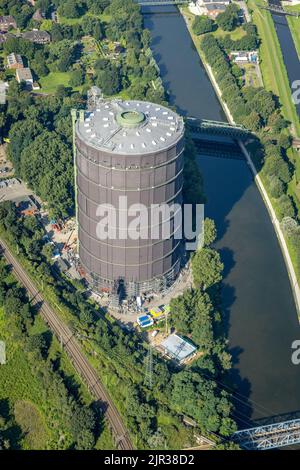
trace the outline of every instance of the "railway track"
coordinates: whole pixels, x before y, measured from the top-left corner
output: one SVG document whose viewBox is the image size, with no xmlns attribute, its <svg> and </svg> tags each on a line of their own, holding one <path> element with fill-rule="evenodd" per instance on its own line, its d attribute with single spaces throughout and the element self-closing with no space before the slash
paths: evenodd
<svg viewBox="0 0 300 470">
<path fill-rule="evenodd" d="M 10 251 L 6 243 L 0 239 L 0 245 L 4 256 L 8 263 L 12 266 L 15 276 L 24 286 L 35 302 L 41 304 L 40 311 L 41 316 L 62 344 L 76 370 L 85 382 L 92 395 L 103 403 L 104 414 L 114 436 L 117 447 L 121 450 L 133 450 L 133 445 L 119 413 L 112 401 L 107 391 L 99 379 L 95 370 L 88 361 L 82 352 L 79 345 L 70 329 L 57 315 L 54 311 L 44 299 L 23 268 Z"/>
</svg>

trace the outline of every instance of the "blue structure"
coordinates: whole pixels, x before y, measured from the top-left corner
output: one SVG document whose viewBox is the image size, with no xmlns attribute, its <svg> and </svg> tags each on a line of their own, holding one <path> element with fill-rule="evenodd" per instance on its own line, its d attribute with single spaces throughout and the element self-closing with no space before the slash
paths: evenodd
<svg viewBox="0 0 300 470">
<path fill-rule="evenodd" d="M 153 321 L 152 317 L 149 315 L 142 315 L 137 318 L 137 322 L 140 327 L 142 328 L 146 328 L 153 325 L 154 322 Z"/>
</svg>

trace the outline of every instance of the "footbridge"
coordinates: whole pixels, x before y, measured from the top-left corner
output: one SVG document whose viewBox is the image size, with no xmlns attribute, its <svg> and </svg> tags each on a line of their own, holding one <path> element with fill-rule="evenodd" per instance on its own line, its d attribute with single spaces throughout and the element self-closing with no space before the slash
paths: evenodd
<svg viewBox="0 0 300 470">
<path fill-rule="evenodd" d="M 285 9 L 280 5 L 269 3 L 269 5 L 268 6 L 264 6 L 260 5 L 259 8 L 270 11 L 270 12 L 277 13 L 282 15 L 293 16 L 298 18 L 300 16 L 300 12 L 287 10 Z"/>
<path fill-rule="evenodd" d="M 235 442 L 240 445 L 241 448 L 251 450 L 266 450 L 278 448 L 291 445 L 300 444 L 300 419 L 295 419 L 293 420 L 285 421 L 251 428 L 239 431 L 233 434 L 232 439 Z"/>
<path fill-rule="evenodd" d="M 227 122 L 199 119 L 192 117 L 186 117 L 186 126 L 190 132 L 192 138 L 199 139 L 203 138 L 203 135 L 218 136 L 222 136 L 229 137 L 233 139 L 246 140 L 251 136 L 251 132 L 242 125 L 235 125 L 227 123 Z"/>
<path fill-rule="evenodd" d="M 141 6 L 155 6 L 172 5 L 177 6 L 175 5 L 180 5 L 184 4 L 187 5 L 192 2 L 190 1 L 192 0 L 134 0 Z M 195 4 L 196 1 L 197 0 L 193 0 Z"/>
</svg>

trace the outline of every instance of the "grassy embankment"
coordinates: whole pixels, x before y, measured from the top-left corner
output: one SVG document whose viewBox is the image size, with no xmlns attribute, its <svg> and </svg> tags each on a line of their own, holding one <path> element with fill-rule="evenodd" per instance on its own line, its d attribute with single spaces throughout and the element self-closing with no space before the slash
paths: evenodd
<svg viewBox="0 0 300 470">
<path fill-rule="evenodd" d="M 298 18 L 290 16 L 287 16 L 287 18 L 292 35 L 299 58 L 300 58 L 300 15 Z M 300 5 L 297 5 L 293 6 L 285 6 L 284 8 L 287 10 L 300 12 Z"/>
<path fill-rule="evenodd" d="M 42 292 L 44 297 L 60 317 L 68 324 L 72 323 L 81 334 L 85 337 L 81 342 L 81 349 L 97 372 L 100 379 L 106 387 L 121 415 L 126 419 L 127 412 L 126 405 L 128 390 L 128 385 L 135 382 L 136 380 L 140 381 L 144 374 L 143 366 L 139 369 L 129 367 L 125 360 L 113 351 L 108 355 L 92 338 L 88 339 L 89 332 L 82 327 L 72 311 L 58 299 L 54 291 L 53 287 L 43 282 L 27 258 L 18 251 L 17 247 L 13 244 L 5 231 L 1 229 L 0 237 L 6 241 L 10 248 L 35 284 Z M 160 406 L 157 412 L 157 422 L 167 437 L 172 449 L 182 448 L 183 443 L 187 442 L 189 431 L 181 425 L 179 417 L 174 415 L 174 410 L 169 411 L 170 407 L 167 398 L 158 392 L 157 399 Z M 110 436 L 108 430 L 105 428 L 96 444 L 97 448 L 107 448 L 107 442 L 110 442 Z M 139 437 L 135 435 L 133 441 L 136 448 L 139 448 Z M 106 315 L 107 322 L 114 323 L 114 320 Z"/>
<path fill-rule="evenodd" d="M 275 28 L 272 19 L 271 14 L 267 11 L 259 8 L 260 2 L 256 0 L 248 0 L 248 6 L 253 12 L 253 21 L 256 25 L 258 29 L 258 34 L 261 39 L 260 54 L 260 65 L 265 88 L 279 97 L 283 115 L 292 125 L 296 135 L 300 136 L 300 123 L 292 97 L 287 74 Z M 188 11 L 188 7 L 180 7 L 186 18 L 190 33 L 196 48 L 203 61 L 204 57 L 201 48 L 201 37 L 194 35 L 191 29 L 191 26 L 194 15 Z M 234 40 L 239 39 L 243 34 L 242 28 L 238 28 L 229 35 Z M 219 29 L 213 33 L 216 37 L 226 34 Z"/>
<path fill-rule="evenodd" d="M 0 339 L 6 342 L 6 364 L 1 366 L 0 383 L 0 415 L 13 417 L 6 434 L 13 449 L 20 445 L 22 449 L 36 450 L 41 449 L 64 449 L 70 442 L 70 437 L 66 429 L 63 415 L 57 413 L 55 404 L 56 400 L 55 390 L 45 396 L 44 386 L 41 378 L 28 360 L 27 355 L 19 341 L 11 336 L 9 323 L 15 320 L 7 317 L 1 307 L 0 312 Z M 60 356 L 60 363 L 59 370 L 64 379 L 74 390 L 83 403 L 87 405 L 92 402 L 92 398 L 87 389 L 71 365 L 67 356 L 60 348 L 58 341 L 53 337 L 48 354 L 49 360 L 55 360 Z M 96 444 L 96 449 L 110 449 L 114 448 L 110 433 L 105 426 Z M 30 335 L 41 334 L 48 335 L 49 331 L 41 317 L 37 316 L 34 323 L 29 332 Z"/>
<path fill-rule="evenodd" d="M 257 0 L 249 0 L 248 4 L 253 12 L 253 20 L 257 27 L 259 35 L 261 39 L 260 54 L 260 64 L 265 88 L 275 94 L 279 97 L 282 113 L 287 120 L 292 123 L 296 132 L 300 137 L 300 124 L 296 109 L 292 101 L 291 93 L 287 73 L 284 64 L 280 47 L 271 14 L 267 11 L 259 9 Z M 297 153 L 291 148 L 288 152 L 288 156 L 295 167 L 295 172 L 294 177 L 289 184 L 288 193 L 293 196 L 298 209 L 300 209 L 300 162 Z M 205 58 L 201 46 L 201 37 L 194 35 L 191 28 L 194 17 L 186 7 L 180 7 L 181 10 L 185 17 L 188 28 L 197 51 L 205 64 Z M 290 254 L 296 273 L 298 281 L 300 281 L 300 262 L 293 246 L 287 241 Z M 273 206 L 276 210 L 277 201 L 270 197 Z M 262 174 L 260 175 L 264 185 L 266 183 Z M 257 165 L 258 162 L 253 159 L 254 164 L 260 169 Z M 234 32 L 239 36 L 241 33 Z M 249 147 L 249 151 L 253 150 Z"/>
<path fill-rule="evenodd" d="M 292 124 L 295 135 L 300 136 L 300 121 L 294 104 L 292 100 L 292 96 L 287 73 L 284 63 L 280 46 L 273 21 L 270 12 L 259 8 L 262 2 L 255 0 L 249 0 L 248 5 L 252 12 L 253 22 L 256 24 L 261 41 L 260 51 L 260 62 L 265 88 L 279 97 L 283 116 Z"/>
</svg>

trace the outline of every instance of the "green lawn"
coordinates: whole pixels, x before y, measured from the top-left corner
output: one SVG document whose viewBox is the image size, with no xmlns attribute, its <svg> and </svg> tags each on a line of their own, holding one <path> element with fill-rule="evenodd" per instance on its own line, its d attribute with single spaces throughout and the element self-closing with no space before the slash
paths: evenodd
<svg viewBox="0 0 300 470">
<path fill-rule="evenodd" d="M 107 23 L 109 22 L 111 17 L 108 15 L 103 14 L 99 15 L 95 15 L 90 13 L 86 13 L 86 14 L 78 18 L 68 18 L 61 16 L 58 17 L 58 22 L 61 24 L 72 25 L 76 24 L 80 24 L 85 16 L 92 16 L 93 18 L 97 18 L 102 22 Z"/>
<path fill-rule="evenodd" d="M 246 35 L 246 33 L 242 27 L 238 27 L 233 31 L 229 33 L 226 32 L 219 28 L 218 28 L 212 33 L 217 37 L 222 37 L 227 36 L 229 35 L 231 39 L 235 41 L 240 39 Z"/>
<path fill-rule="evenodd" d="M 282 107 L 282 112 L 285 118 L 292 123 L 295 135 L 300 136 L 300 121 L 293 102 L 288 78 L 274 24 L 271 15 L 268 11 L 259 8 L 260 2 L 256 0 L 249 0 L 248 5 L 253 11 L 253 20 L 257 27 L 259 35 L 262 41 L 260 49 L 260 64 L 264 82 L 266 89 L 271 91 L 278 96 Z"/>
<path fill-rule="evenodd" d="M 50 72 L 47 76 L 43 77 L 39 80 L 39 83 L 41 87 L 41 92 L 50 94 L 55 93 L 58 86 L 59 85 L 63 85 L 66 87 L 70 87 L 69 82 L 71 76 L 71 72 Z M 75 91 L 80 91 L 82 87 L 73 87 L 72 90 Z"/>
</svg>

